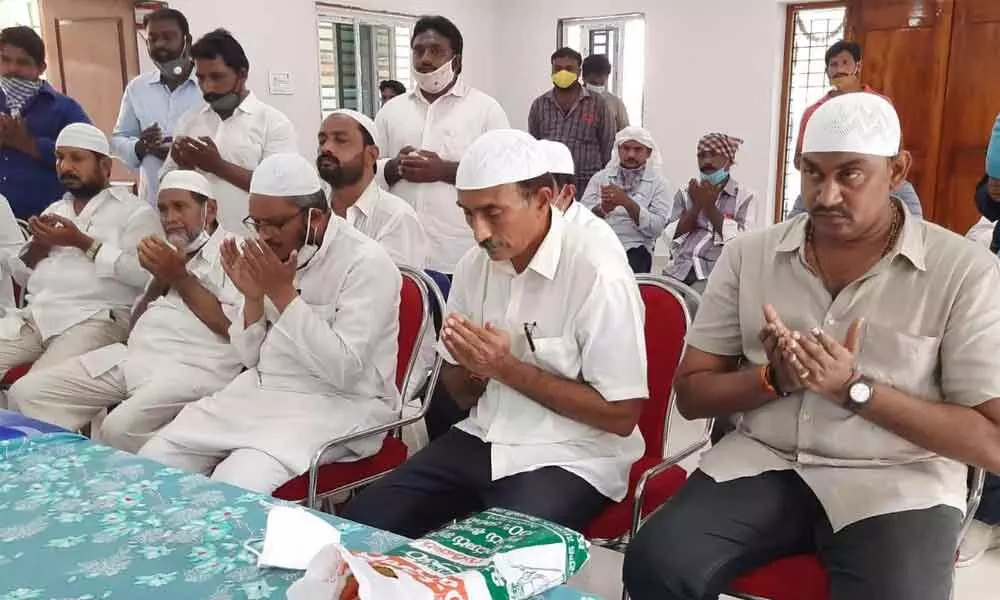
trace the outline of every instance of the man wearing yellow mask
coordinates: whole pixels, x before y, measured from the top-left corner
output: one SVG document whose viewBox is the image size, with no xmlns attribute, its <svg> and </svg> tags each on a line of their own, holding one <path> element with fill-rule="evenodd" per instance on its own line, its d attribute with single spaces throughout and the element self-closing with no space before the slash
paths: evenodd
<svg viewBox="0 0 1000 600">
<path fill-rule="evenodd" d="M 830 47 L 825 53 L 825 63 L 827 67 L 827 75 L 831 81 L 832 89 L 818 101 L 806 109 L 801 120 L 795 155 L 795 165 L 797 169 L 801 156 L 802 142 L 807 123 L 814 112 L 821 106 L 831 99 L 845 93 L 866 92 L 881 95 L 870 87 L 861 81 L 862 61 L 862 48 L 858 43 L 844 40 L 840 40 Z"/>
<path fill-rule="evenodd" d="M 560 48 L 551 56 L 552 89 L 543 94 L 534 101 L 529 112 L 529 132 L 536 138 L 560 142 L 569 147 L 576 166 L 576 186 L 578 199 L 586 188 L 593 175 L 602 170 L 610 160 L 615 137 L 617 131 L 616 118 L 601 94 L 591 92 L 581 84 L 580 75 L 583 59 L 580 53 L 570 48 Z"/>
</svg>

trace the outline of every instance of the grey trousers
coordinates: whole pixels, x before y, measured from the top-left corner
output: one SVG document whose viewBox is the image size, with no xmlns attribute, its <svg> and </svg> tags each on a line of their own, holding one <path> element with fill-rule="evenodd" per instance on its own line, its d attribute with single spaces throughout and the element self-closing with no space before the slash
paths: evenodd
<svg viewBox="0 0 1000 600">
<path fill-rule="evenodd" d="M 779 471 L 718 483 L 696 470 L 681 490 L 642 527 L 627 549 L 623 572 L 625 587 L 633 600 L 715 600 L 737 577 L 787 555 L 817 552 L 830 577 L 830 600 L 948 600 L 952 590 L 956 545 L 963 515 L 957 509 L 945 506 L 888 514 L 855 522 L 834 534 L 823 509 L 813 493 L 794 471 Z"/>
</svg>

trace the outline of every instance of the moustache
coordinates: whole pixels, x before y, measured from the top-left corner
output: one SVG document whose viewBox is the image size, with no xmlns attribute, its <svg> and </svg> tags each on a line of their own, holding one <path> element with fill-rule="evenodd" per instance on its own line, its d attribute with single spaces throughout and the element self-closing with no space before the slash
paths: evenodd
<svg viewBox="0 0 1000 600">
<path fill-rule="evenodd" d="M 496 243 L 491 237 L 479 243 L 480 247 L 488 252 L 492 252 L 500 248 L 502 244 Z"/>
<path fill-rule="evenodd" d="M 851 218 L 847 212 L 841 210 L 821 209 L 816 209 L 809 211 L 809 215 L 814 218 L 819 217 L 837 217 L 847 219 Z"/>
<path fill-rule="evenodd" d="M 328 167 L 333 167 L 337 168 L 341 167 L 341 162 L 334 156 L 325 154 L 321 154 L 317 160 L 317 165 L 321 167 L 325 166 Z"/>
<path fill-rule="evenodd" d="M 60 175 L 59 181 L 64 183 L 69 182 L 81 182 L 81 180 L 78 176 L 71 174 L 67 174 L 65 175 Z"/>
</svg>

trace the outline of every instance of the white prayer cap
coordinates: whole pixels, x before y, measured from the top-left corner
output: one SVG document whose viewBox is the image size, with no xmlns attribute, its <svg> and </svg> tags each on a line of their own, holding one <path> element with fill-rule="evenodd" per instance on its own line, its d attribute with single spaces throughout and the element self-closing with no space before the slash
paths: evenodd
<svg viewBox="0 0 1000 600">
<path fill-rule="evenodd" d="M 294 197 L 310 195 L 320 191 L 322 187 L 316 167 L 300 155 L 291 153 L 280 153 L 266 157 L 254 170 L 250 187 L 250 194 L 280 197 Z"/>
<path fill-rule="evenodd" d="M 499 129 L 489 131 L 478 138 L 467 150 L 458 167 L 456 175 L 456 188 L 460 190 L 480 190 L 506 184 L 530 180 L 548 173 L 545 155 L 541 149 L 536 139 L 526 132 L 510 129 Z"/>
<path fill-rule="evenodd" d="M 104 156 L 110 157 L 110 145 L 106 135 L 101 130 L 94 126 L 86 123 L 72 123 L 63 128 L 57 138 L 55 146 L 76 148 L 93 151 Z"/>
<path fill-rule="evenodd" d="M 651 154 L 646 164 L 647 168 L 659 171 L 662 167 L 662 156 L 650 132 L 643 128 L 636 126 L 628 126 L 618 132 L 615 138 L 611 159 L 607 168 L 616 168 L 620 165 L 619 148 L 621 145 L 629 141 L 636 142 L 651 150 Z"/>
<path fill-rule="evenodd" d="M 538 143 L 545 156 L 545 160 L 549 173 L 564 175 L 576 175 L 575 164 L 571 152 L 567 146 L 563 143 L 551 140 L 539 140 Z"/>
<path fill-rule="evenodd" d="M 201 174 L 195 171 L 189 170 L 174 170 L 166 174 L 160 182 L 159 190 L 183 190 L 199 194 L 210 198 L 214 198 L 214 193 L 211 185 L 207 179 Z"/>
<path fill-rule="evenodd" d="M 330 114 L 330 116 L 336 115 L 340 115 L 348 117 L 354 120 L 362 126 L 376 143 L 377 145 L 378 137 L 376 123 L 369 117 L 357 111 L 349 109 L 337 109 Z"/>
<path fill-rule="evenodd" d="M 899 154 L 901 143 L 901 129 L 899 117 L 891 102 L 879 95 L 865 92 L 857 92 L 840 95 L 822 104 L 809 119 L 804 134 L 802 148 L 802 153 L 845 152 L 884 157 L 892 157 Z"/>
</svg>

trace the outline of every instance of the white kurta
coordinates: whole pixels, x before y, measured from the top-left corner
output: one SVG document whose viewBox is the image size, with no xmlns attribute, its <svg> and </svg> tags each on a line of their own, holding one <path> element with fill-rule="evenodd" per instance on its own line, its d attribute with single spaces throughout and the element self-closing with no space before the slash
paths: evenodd
<svg viewBox="0 0 1000 600">
<path fill-rule="evenodd" d="M 381 244 L 396 264 L 408 266 L 417 269 L 423 269 L 427 261 L 427 243 L 423 229 L 415 211 L 406 201 L 380 188 L 377 183 L 373 180 L 359 199 L 346 210 L 346 220 L 359 231 Z"/>
<path fill-rule="evenodd" d="M 0 194 L 0 310 L 0 315 L 8 310 L 16 308 L 17 304 L 14 292 L 13 279 L 8 260 L 16 255 L 25 242 L 25 237 L 6 198 Z"/>
<path fill-rule="evenodd" d="M 644 332 L 644 308 L 633 273 L 619 255 L 594 244 L 588 231 L 573 223 L 567 223 L 560 212 L 552 211 L 550 230 L 526 269 L 518 275 L 509 262 L 493 262 L 482 248 L 471 250 L 457 266 L 446 312 L 460 314 L 480 325 L 490 322 L 510 335 L 513 355 L 555 375 L 589 384 L 608 402 L 647 398 L 648 394 Z M 627 491 L 630 467 L 643 454 L 644 442 L 637 426 L 626 438 L 600 430 L 561 415 L 510 388 L 491 380 L 468 418 L 456 426 L 490 444 L 493 480 L 549 466 L 561 467 L 583 479 L 611 500 L 620 501 Z M 448 363 L 456 363 L 441 343 L 437 349 Z M 531 330 L 535 351 L 527 343 L 525 327 Z"/>
<path fill-rule="evenodd" d="M 564 216 L 567 221 L 579 225 L 589 233 L 594 241 L 610 251 L 620 254 L 627 263 L 627 258 L 624 247 L 617 235 L 606 221 L 598 217 L 590 210 L 577 201 L 574 201 L 565 212 Z"/>
<path fill-rule="evenodd" d="M 313 454 L 329 439 L 390 422 L 398 417 L 400 404 L 395 382 L 401 276 L 385 250 L 335 215 L 330 221 L 321 248 L 306 266 L 297 271 L 295 284 L 300 294 L 281 314 L 269 303 L 266 317 L 245 330 L 242 316 L 234 318 L 229 337 L 248 369 L 222 391 L 188 406 L 157 435 L 174 446 L 214 452 L 251 448 L 266 453 L 297 474 L 306 471 Z M 380 448 L 384 436 L 375 436 L 348 445 L 328 455 L 332 459 L 356 459 L 372 455 Z"/>
<path fill-rule="evenodd" d="M 79 214 L 75 213 L 72 196 L 68 194 L 48 207 L 43 213 L 62 216 L 72 221 L 80 230 L 103 244 L 94 261 L 89 260 L 81 249 L 57 246 L 31 270 L 16 256 L 7 261 L 16 276 L 26 277 L 27 293 L 28 307 L 22 312 L 29 313 L 37 325 L 43 342 L 104 311 L 126 316 L 149 282 L 151 275 L 138 263 L 137 246 L 147 236 L 163 233 L 156 210 L 123 188 L 107 188 L 90 200 Z M 4 326 L 4 332 L 13 332 L 16 338 L 20 329 L 19 325 L 13 328 Z"/>
</svg>

